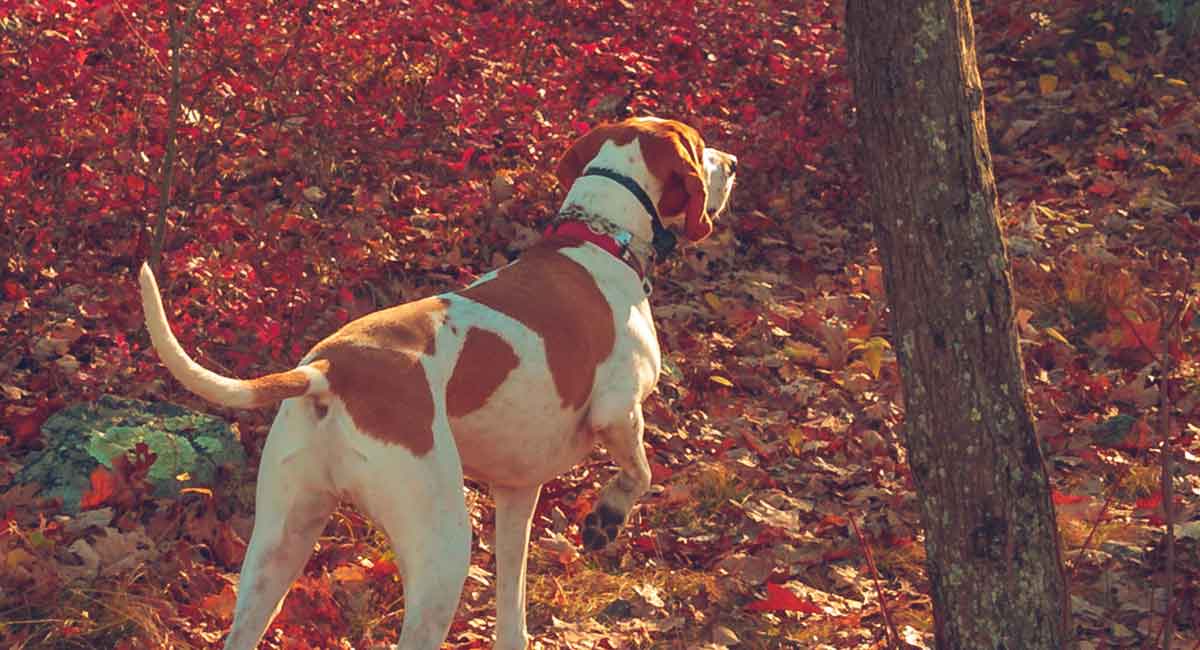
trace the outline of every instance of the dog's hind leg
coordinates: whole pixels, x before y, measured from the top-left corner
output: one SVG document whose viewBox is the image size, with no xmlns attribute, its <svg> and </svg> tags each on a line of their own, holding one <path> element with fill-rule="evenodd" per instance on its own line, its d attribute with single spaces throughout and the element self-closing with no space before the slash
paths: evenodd
<svg viewBox="0 0 1200 650">
<path fill-rule="evenodd" d="M 540 486 L 513 488 L 493 486 L 491 491 L 496 504 L 495 527 L 495 544 L 497 583 L 496 594 L 496 650 L 523 650 L 528 646 L 529 638 L 526 627 L 526 564 L 531 522 L 540 491 Z"/>
<path fill-rule="evenodd" d="M 253 531 L 241 571 L 233 625 L 225 644 L 226 650 L 253 650 L 278 610 L 288 589 L 301 572 L 325 523 L 336 504 L 336 499 L 318 479 L 325 474 L 319 468 L 322 459 L 302 444 L 312 423 L 304 420 L 298 404 L 285 401 L 273 425 L 264 448 L 256 488 L 256 509 Z"/>
<path fill-rule="evenodd" d="M 459 458 L 445 421 L 435 425 L 435 447 L 420 457 L 399 446 L 379 445 L 369 450 L 369 466 L 357 474 L 370 478 L 362 493 L 366 508 L 385 531 L 392 542 L 403 583 L 405 614 L 397 648 L 401 650 L 435 650 L 441 647 L 457 610 L 470 562 L 471 529 L 463 491 L 463 477 Z"/>
<path fill-rule="evenodd" d="M 586 516 L 581 532 L 585 548 L 593 550 L 602 549 L 614 540 L 627 519 L 638 498 L 649 489 L 651 478 L 650 469 L 643 442 L 644 421 L 640 405 L 636 405 L 624 420 L 600 429 L 598 433 L 613 460 L 619 467 L 618 473 L 602 490 L 593 511 Z"/>
</svg>

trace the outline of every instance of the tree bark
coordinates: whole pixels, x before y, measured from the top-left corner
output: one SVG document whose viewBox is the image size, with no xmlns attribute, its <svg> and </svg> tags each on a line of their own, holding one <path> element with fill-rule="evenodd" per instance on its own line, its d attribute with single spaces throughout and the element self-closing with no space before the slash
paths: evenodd
<svg viewBox="0 0 1200 650">
<path fill-rule="evenodd" d="M 906 403 L 905 444 L 921 510 L 938 648 L 1053 649 L 1070 648 L 1069 605 L 1048 479 L 1027 400 L 1023 368 L 1016 342 L 1009 265 L 998 222 L 999 209 L 985 127 L 982 87 L 977 68 L 969 0 L 847 0 L 847 39 L 862 145 L 861 164 L 884 271 L 893 342 L 900 367 Z"/>
</svg>

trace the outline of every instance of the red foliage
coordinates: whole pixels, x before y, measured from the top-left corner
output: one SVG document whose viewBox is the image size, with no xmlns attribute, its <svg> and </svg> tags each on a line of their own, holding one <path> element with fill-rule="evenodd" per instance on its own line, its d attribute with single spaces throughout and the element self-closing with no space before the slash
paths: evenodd
<svg viewBox="0 0 1200 650">
<path fill-rule="evenodd" d="M 174 310 L 193 302 L 208 308 L 173 315 L 182 344 L 223 350 L 234 372 L 291 362 L 312 341 L 372 304 L 343 311 L 336 293 L 402 277 L 413 291 L 484 271 L 509 243 L 492 217 L 532 225 L 545 220 L 553 206 L 552 162 L 571 138 L 600 120 L 650 112 L 686 119 L 753 170 L 739 201 L 752 211 L 804 166 L 812 189 L 845 176 L 845 156 L 830 158 L 830 145 L 843 139 L 847 84 L 838 63 L 840 36 L 833 27 L 838 3 L 815 2 L 788 13 L 669 2 L 628 6 L 622 3 L 446 3 L 423 1 L 401 3 L 200 3 L 183 48 L 178 150 L 162 276 Z M 3 292 L 29 299 L 25 319 L 73 284 L 86 286 L 91 322 L 117 317 L 125 333 L 137 331 L 133 270 L 149 252 L 148 230 L 156 215 L 168 114 L 169 62 L 166 3 L 40 2 L 13 6 L 13 47 L 0 61 L 1 128 L 12 136 L 0 143 L 0 188 L 5 196 L 0 239 L 16 243 Z M 499 170 L 515 172 L 519 196 L 498 215 L 486 183 Z M 111 376 L 89 375 L 86 389 L 103 389 Z"/>
</svg>

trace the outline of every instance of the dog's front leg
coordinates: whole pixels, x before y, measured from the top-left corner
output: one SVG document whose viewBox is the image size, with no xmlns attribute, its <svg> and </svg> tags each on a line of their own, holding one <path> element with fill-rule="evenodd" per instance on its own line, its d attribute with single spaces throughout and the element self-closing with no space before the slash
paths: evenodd
<svg viewBox="0 0 1200 650">
<path fill-rule="evenodd" d="M 649 489 L 651 482 L 651 473 L 643 442 L 644 422 L 641 406 L 637 405 L 617 422 L 599 428 L 599 435 L 610 455 L 619 467 L 619 471 L 602 490 L 593 511 L 586 516 L 581 532 L 584 546 L 591 550 L 600 550 L 615 540 L 639 497 Z"/>
<path fill-rule="evenodd" d="M 496 650 L 524 650 L 529 642 L 526 624 L 526 580 L 527 552 L 532 518 L 540 491 L 540 486 L 511 488 L 492 486 L 492 494 L 496 505 L 495 530 L 496 569 L 497 575 L 496 602 Z"/>
</svg>

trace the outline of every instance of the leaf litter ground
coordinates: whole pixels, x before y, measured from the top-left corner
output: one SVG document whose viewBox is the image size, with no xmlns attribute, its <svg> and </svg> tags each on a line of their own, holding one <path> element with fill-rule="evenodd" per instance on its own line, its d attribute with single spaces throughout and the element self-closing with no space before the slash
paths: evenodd
<svg viewBox="0 0 1200 650">
<path fill-rule="evenodd" d="M 285 368 L 325 333 L 370 310 L 460 285 L 527 247 L 556 205 L 552 164 L 569 140 L 597 121 L 647 113 L 683 117 L 743 163 L 732 214 L 713 239 L 660 269 L 653 299 L 668 369 L 646 407 L 654 485 L 616 546 L 598 554 L 581 554 L 577 526 L 613 469 L 602 453 L 545 487 L 531 543 L 529 621 L 540 648 L 885 648 L 884 609 L 903 644 L 930 647 L 932 625 L 919 520 L 902 447 L 903 404 L 887 329 L 881 275 L 859 193 L 839 3 L 401 3 L 318 3 L 259 6 L 200 4 L 183 51 L 179 147 L 162 275 L 173 320 L 184 346 L 221 372 L 251 375 Z M 989 128 L 1018 302 L 1017 328 L 1055 492 L 1079 640 L 1084 648 L 1140 646 L 1160 635 L 1165 609 L 1174 608 L 1181 647 L 1197 642 L 1200 442 L 1195 311 L 1173 347 L 1171 446 L 1177 460 L 1177 576 L 1164 584 L 1157 414 L 1161 370 L 1152 356 L 1171 296 L 1195 286 L 1200 233 L 1200 74 L 1163 17 L 1063 0 L 981 8 L 976 18 Z M 142 333 L 132 273 L 148 253 L 170 100 L 165 5 L 29 3 L 2 19 L 0 136 L 1 240 L 15 243 L 1 282 L 2 471 L 6 480 L 41 444 L 40 423 L 65 405 L 110 392 L 211 410 L 167 380 Z M 154 498 L 145 487 L 145 454 L 93 479 L 88 510 L 70 518 L 28 486 L 8 486 L 0 497 L 0 637 L 8 647 L 217 648 L 229 622 L 252 515 L 253 468 L 169 500 Z M 403 591 L 385 539 L 360 513 L 338 511 L 264 642 L 270 648 L 368 647 L 394 642 L 403 614 Z M 485 491 L 467 490 L 476 536 L 473 567 L 448 645 L 489 648 L 494 617 L 490 503 Z M 271 414 L 215 410 L 236 424 L 253 462 Z"/>
</svg>

